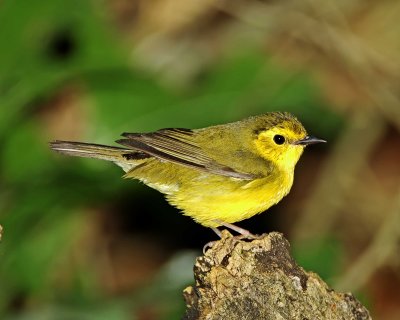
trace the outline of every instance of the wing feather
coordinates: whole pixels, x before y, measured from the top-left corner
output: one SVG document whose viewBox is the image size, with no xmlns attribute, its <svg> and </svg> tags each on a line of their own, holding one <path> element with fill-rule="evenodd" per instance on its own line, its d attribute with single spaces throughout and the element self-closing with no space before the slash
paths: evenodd
<svg viewBox="0 0 400 320">
<path fill-rule="evenodd" d="M 202 149 L 195 141 L 195 132 L 187 129 L 173 128 L 169 128 L 150 133 L 125 133 L 121 134 L 127 139 L 120 139 L 115 142 L 125 146 L 141 151 L 158 158 L 180 164 L 185 166 L 212 173 L 230 177 L 248 180 L 252 180 L 256 177 L 251 174 L 236 171 L 230 167 L 220 164 Z"/>
</svg>

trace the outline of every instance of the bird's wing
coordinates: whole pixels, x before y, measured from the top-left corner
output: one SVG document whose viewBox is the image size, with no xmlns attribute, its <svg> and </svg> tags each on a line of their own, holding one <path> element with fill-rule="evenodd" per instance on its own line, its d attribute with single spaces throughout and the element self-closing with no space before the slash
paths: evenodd
<svg viewBox="0 0 400 320">
<path fill-rule="evenodd" d="M 122 145 L 144 152 L 157 158 L 200 170 L 220 175 L 247 180 L 251 180 L 256 177 L 252 174 L 240 172 L 219 163 L 203 150 L 196 142 L 194 138 L 194 134 L 193 130 L 172 128 L 173 129 L 163 129 L 150 133 L 125 133 L 121 134 L 126 138 L 115 141 Z"/>
</svg>

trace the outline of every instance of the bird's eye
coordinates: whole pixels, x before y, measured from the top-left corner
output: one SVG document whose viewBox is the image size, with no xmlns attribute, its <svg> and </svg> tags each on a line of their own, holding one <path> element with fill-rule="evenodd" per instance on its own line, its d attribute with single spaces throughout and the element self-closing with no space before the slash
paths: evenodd
<svg viewBox="0 0 400 320">
<path fill-rule="evenodd" d="M 278 145 L 282 145 L 285 141 L 285 140 L 284 136 L 280 135 L 275 135 L 273 138 L 274 142 Z"/>
</svg>

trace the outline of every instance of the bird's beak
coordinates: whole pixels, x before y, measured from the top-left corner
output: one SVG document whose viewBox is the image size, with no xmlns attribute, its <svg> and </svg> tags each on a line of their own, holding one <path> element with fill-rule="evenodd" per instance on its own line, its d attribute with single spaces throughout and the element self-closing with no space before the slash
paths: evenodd
<svg viewBox="0 0 400 320">
<path fill-rule="evenodd" d="M 294 142 L 293 144 L 296 145 L 309 145 L 319 143 L 326 143 L 326 141 L 322 139 L 317 138 L 312 136 L 307 136 L 304 138 Z"/>
</svg>

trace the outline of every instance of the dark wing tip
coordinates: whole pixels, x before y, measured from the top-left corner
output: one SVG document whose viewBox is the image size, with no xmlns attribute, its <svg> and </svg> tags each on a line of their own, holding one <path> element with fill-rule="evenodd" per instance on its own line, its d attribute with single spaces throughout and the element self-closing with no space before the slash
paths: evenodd
<svg viewBox="0 0 400 320">
<path fill-rule="evenodd" d="M 123 145 L 128 146 L 130 145 L 126 143 L 129 142 L 129 139 L 119 139 L 115 141 L 117 143 Z M 124 132 L 122 135 L 122 136 L 126 136 Z"/>
<path fill-rule="evenodd" d="M 138 151 L 137 152 L 125 153 L 121 154 L 123 155 L 121 156 L 127 160 L 141 160 L 151 158 L 152 156 L 142 152 Z"/>
<path fill-rule="evenodd" d="M 143 134 L 139 133 L 134 133 L 124 132 L 120 135 L 127 138 L 131 138 L 140 136 Z"/>
<path fill-rule="evenodd" d="M 132 139 L 117 139 L 119 140 L 115 140 L 115 142 L 124 146 L 128 147 L 132 147 L 133 142 Z"/>
</svg>

